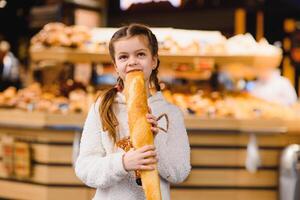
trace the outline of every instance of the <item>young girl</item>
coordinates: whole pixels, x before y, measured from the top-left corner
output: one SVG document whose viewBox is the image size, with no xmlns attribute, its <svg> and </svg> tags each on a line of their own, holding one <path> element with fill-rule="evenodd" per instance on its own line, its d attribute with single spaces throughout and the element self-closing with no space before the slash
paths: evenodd
<svg viewBox="0 0 300 200">
<path fill-rule="evenodd" d="M 91 108 L 86 120 L 83 131 L 80 146 L 80 152 L 75 167 L 76 174 L 84 183 L 91 187 L 98 188 L 93 199 L 102 200 L 144 200 L 145 196 L 140 182 L 136 181 L 139 175 L 138 170 L 153 170 L 156 163 L 157 165 L 160 177 L 160 185 L 163 200 L 170 200 L 170 183 L 178 183 L 184 181 L 190 172 L 190 148 L 182 114 L 179 108 L 167 102 L 160 91 L 160 88 L 157 76 L 159 64 L 158 53 L 158 44 L 155 36 L 147 26 L 137 24 L 133 24 L 121 28 L 113 35 L 109 44 L 109 51 L 117 72 L 119 76 L 117 85 L 104 93 Z M 129 132 L 125 99 L 123 92 L 123 83 L 127 73 L 134 70 L 140 70 L 144 72 L 146 84 L 148 89 L 148 97 L 149 113 L 146 117 L 152 126 L 151 128 L 155 137 L 154 142 L 155 145 L 146 146 L 136 149 L 131 148 L 129 140 Z M 151 96 L 149 88 L 154 88 L 157 92 Z"/>
</svg>

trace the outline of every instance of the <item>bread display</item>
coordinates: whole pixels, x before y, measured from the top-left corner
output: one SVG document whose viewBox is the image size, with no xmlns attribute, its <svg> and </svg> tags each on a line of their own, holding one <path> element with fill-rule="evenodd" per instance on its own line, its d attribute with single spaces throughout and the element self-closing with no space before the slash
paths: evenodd
<svg viewBox="0 0 300 200">
<path fill-rule="evenodd" d="M 218 31 L 187 30 L 171 28 L 150 28 L 156 36 L 159 44 L 161 62 L 160 75 L 164 74 L 167 81 L 171 79 L 183 79 L 189 81 L 187 86 L 191 88 L 190 80 L 197 81 L 207 80 L 217 64 L 220 72 L 225 72 L 235 80 L 239 80 L 243 77 L 248 80 L 252 80 L 258 71 L 252 64 L 260 67 L 261 65 L 277 67 L 282 55 L 282 49 L 270 44 L 264 39 L 257 42 L 250 34 L 240 34 L 227 39 Z M 253 118 L 275 118 L 294 119 L 299 117 L 293 109 L 288 107 L 284 107 L 255 98 L 248 94 L 244 93 L 210 93 L 206 91 L 194 92 L 198 88 L 194 89 L 190 89 L 190 93 L 184 93 L 176 92 L 164 91 L 165 96 L 169 101 L 178 105 L 187 114 L 196 115 L 200 117 L 219 118 L 232 118 L 236 119 Z M 90 29 L 80 26 L 67 26 L 61 23 L 48 23 L 37 35 L 32 38 L 32 46 L 61 47 L 74 47 L 92 51 L 81 51 L 85 53 L 84 58 L 89 60 L 89 53 L 94 52 L 107 54 L 107 46 L 112 34 L 118 29 L 114 28 L 96 28 Z M 61 95 L 56 93 L 51 97 L 45 98 L 45 91 L 41 92 L 38 88 L 32 86 L 17 91 L 11 88 L 4 92 L 0 93 L 0 107 L 13 107 L 25 110 L 36 110 L 48 112 L 86 112 L 90 101 L 88 100 L 86 91 L 73 91 L 70 95 L 62 94 L 64 99 L 63 102 L 55 100 Z M 170 59 L 174 59 L 174 64 L 164 67 L 163 59 L 168 60 L 170 55 Z M 250 60 L 254 59 L 254 61 L 242 63 L 237 62 L 239 59 Z M 69 49 L 64 56 L 68 57 L 74 51 Z M 226 60 L 219 63 L 215 61 L 220 57 Z M 90 49 L 91 45 L 96 48 Z M 77 54 L 74 54 L 77 61 Z"/>
<path fill-rule="evenodd" d="M 146 145 L 154 145 L 154 139 L 150 124 L 146 118 L 146 114 L 149 112 L 147 102 L 147 96 L 144 78 L 144 75 L 142 71 L 134 71 L 127 74 L 125 82 L 125 93 L 128 112 L 128 121 L 130 133 L 130 137 L 132 144 L 134 148 L 140 148 Z M 147 200 L 161 200 L 160 179 L 158 174 L 157 165 L 156 169 L 151 171 L 141 171 L 142 184 L 145 194 Z"/>
<path fill-rule="evenodd" d="M 278 118 L 286 120 L 294 120 L 300 119 L 300 104 L 298 103 L 290 107 L 280 105 L 256 98 L 245 92 L 234 93 L 226 92 L 211 92 L 199 90 L 195 93 L 188 93 L 172 92 L 169 90 L 164 90 L 163 93 L 167 101 L 168 101 L 180 107 L 186 115 L 195 115 L 204 118 L 222 118 L 245 119 L 267 119 Z M 18 90 L 14 87 L 10 87 L 2 92 L 0 92 L 0 108 L 5 108 L 9 109 L 14 108 L 29 111 L 38 111 L 50 113 L 86 113 L 89 107 L 98 95 L 95 93 L 87 92 L 82 89 L 75 88 L 70 91 L 67 96 L 60 94 L 55 94 L 47 89 L 45 91 L 39 83 L 34 83 L 25 88 Z"/>
<path fill-rule="evenodd" d="M 36 35 L 31 39 L 31 44 L 34 45 L 40 45 L 49 47 L 67 47 L 80 48 L 85 45 L 85 43 L 89 42 L 91 37 L 89 29 L 87 27 L 75 25 L 73 26 L 67 26 L 61 23 L 50 23 L 46 25 L 45 25 L 43 29 Z"/>
<path fill-rule="evenodd" d="M 13 108 L 22 110 L 27 111 L 37 111 L 49 113 L 59 113 L 63 114 L 70 113 L 87 113 L 88 109 L 91 104 L 95 99 L 96 94 L 92 94 L 87 92 L 82 89 L 74 89 L 68 93 L 68 96 L 64 96 L 60 94 L 56 95 L 48 91 L 43 90 L 42 86 L 37 83 L 33 83 L 27 87 L 19 90 L 13 87 L 8 88 L 2 92 L 0 92 L 0 108 Z"/>
<path fill-rule="evenodd" d="M 281 49 L 273 45 L 269 44 L 267 40 L 263 38 L 258 43 L 249 33 L 237 35 L 227 39 L 221 32 L 217 31 L 188 30 L 171 28 L 151 28 L 151 29 L 158 39 L 160 54 L 175 55 L 184 55 L 191 56 L 195 55 L 212 56 L 272 56 L 280 58 L 282 53 Z M 32 38 L 31 43 L 33 47 L 37 46 L 52 47 L 67 47 L 78 48 L 92 52 L 100 52 L 107 53 L 108 51 L 107 47 L 110 39 L 117 28 L 93 28 L 93 29 L 82 26 L 67 26 L 61 23 L 49 23 L 37 34 Z"/>
<path fill-rule="evenodd" d="M 165 91 L 164 94 L 167 100 L 175 104 L 181 108 L 185 114 L 190 115 L 194 115 L 198 116 L 202 118 L 223 118 L 246 119 L 270 119 L 277 118 L 287 120 L 291 120 L 300 119 L 299 112 L 295 111 L 298 110 L 290 107 L 284 106 L 278 104 L 272 103 L 266 101 L 255 97 L 247 93 L 233 93 L 207 92 L 199 91 L 194 94 L 172 93 L 169 91 Z"/>
</svg>

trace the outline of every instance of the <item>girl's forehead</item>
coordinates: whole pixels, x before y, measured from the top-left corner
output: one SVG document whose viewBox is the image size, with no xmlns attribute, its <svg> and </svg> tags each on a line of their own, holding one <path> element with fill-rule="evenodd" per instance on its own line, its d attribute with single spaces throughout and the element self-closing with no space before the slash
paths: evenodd
<svg viewBox="0 0 300 200">
<path fill-rule="evenodd" d="M 138 46 L 143 47 L 145 47 L 149 49 L 149 42 L 147 37 L 142 35 L 136 35 L 138 36 L 124 37 L 123 37 L 117 40 L 114 44 L 115 49 L 117 50 L 119 48 L 126 48 Z"/>
</svg>

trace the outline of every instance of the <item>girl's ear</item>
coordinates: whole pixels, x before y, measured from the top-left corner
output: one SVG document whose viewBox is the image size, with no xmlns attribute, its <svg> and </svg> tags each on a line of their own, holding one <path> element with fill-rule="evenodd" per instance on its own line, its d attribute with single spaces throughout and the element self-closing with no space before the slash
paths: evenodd
<svg viewBox="0 0 300 200">
<path fill-rule="evenodd" d="M 158 56 L 153 56 L 153 63 L 152 70 L 156 69 L 158 62 Z"/>
</svg>

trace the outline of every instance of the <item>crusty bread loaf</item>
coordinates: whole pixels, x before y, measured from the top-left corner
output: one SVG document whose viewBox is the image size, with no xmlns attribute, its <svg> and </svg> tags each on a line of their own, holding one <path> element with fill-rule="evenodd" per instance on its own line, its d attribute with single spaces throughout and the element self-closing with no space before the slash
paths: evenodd
<svg viewBox="0 0 300 200">
<path fill-rule="evenodd" d="M 153 134 L 151 130 L 151 124 L 147 121 L 146 114 L 148 113 L 147 96 L 144 78 L 144 75 L 142 71 L 134 71 L 127 74 L 125 84 L 125 90 L 126 100 L 128 112 L 128 119 L 130 134 L 131 141 L 134 148 L 140 148 L 146 145 L 153 145 L 154 141 Z M 145 194 L 147 200 L 161 200 L 160 179 L 158 173 L 157 166 L 155 166 L 155 170 L 149 171 L 141 171 L 142 186 L 144 190 Z"/>
</svg>

